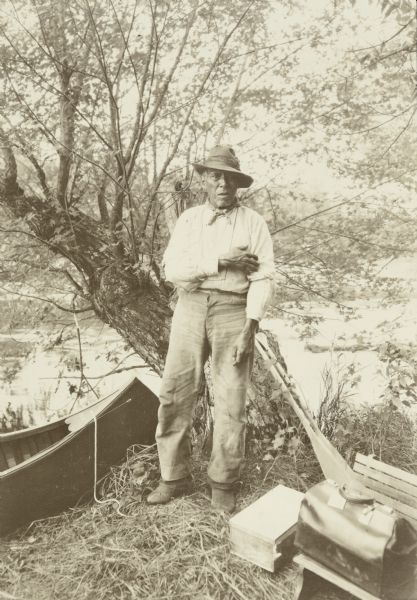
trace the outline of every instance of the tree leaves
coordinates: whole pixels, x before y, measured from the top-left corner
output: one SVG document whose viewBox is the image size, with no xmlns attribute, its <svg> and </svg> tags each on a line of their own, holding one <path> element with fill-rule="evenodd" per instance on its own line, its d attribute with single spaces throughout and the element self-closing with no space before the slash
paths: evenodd
<svg viewBox="0 0 417 600">
<path fill-rule="evenodd" d="M 413 0 L 381 0 L 381 8 L 383 15 L 387 18 L 395 11 L 399 20 L 406 18 L 407 19 L 411 18 L 413 14 L 415 9 Z"/>
</svg>

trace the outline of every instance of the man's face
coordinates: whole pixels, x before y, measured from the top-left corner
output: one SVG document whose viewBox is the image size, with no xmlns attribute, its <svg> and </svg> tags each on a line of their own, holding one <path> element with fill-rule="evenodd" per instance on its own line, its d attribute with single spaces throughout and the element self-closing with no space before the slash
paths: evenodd
<svg viewBox="0 0 417 600">
<path fill-rule="evenodd" d="M 210 204 L 215 208 L 227 208 L 233 205 L 238 187 L 238 181 L 235 175 L 226 171 L 222 171 L 214 169 L 209 169 L 204 172 L 203 179 Z"/>
</svg>

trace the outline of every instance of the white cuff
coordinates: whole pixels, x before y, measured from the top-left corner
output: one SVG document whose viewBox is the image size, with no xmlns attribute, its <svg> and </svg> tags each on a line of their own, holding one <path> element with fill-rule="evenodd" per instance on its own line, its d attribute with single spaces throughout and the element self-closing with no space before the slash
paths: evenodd
<svg viewBox="0 0 417 600">
<path fill-rule="evenodd" d="M 254 309 L 250 310 L 247 309 L 246 311 L 246 315 L 247 319 L 252 319 L 257 321 L 258 322 L 260 321 L 262 317 L 254 311 L 252 310 Z"/>
<path fill-rule="evenodd" d="M 246 313 L 247 317 L 259 321 L 264 317 L 266 310 L 272 299 L 274 288 L 274 282 L 270 279 L 259 279 L 261 280 L 251 281 L 248 292 Z"/>
</svg>

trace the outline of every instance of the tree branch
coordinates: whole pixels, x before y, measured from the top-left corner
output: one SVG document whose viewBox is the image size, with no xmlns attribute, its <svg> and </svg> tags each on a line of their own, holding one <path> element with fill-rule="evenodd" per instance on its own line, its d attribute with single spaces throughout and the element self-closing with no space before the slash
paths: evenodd
<svg viewBox="0 0 417 600">
<path fill-rule="evenodd" d="M 391 149 L 397 142 L 400 138 L 406 131 L 410 125 L 417 111 L 417 103 L 416 106 L 405 125 L 381 155 L 379 156 L 379 160 L 381 160 Z"/>
<path fill-rule="evenodd" d="M 61 92 L 60 107 L 60 139 L 61 145 L 58 150 L 59 160 L 59 166 L 57 176 L 56 193 L 56 197 L 61 206 L 65 208 L 68 200 L 66 194 L 72 160 L 72 152 L 74 145 L 74 107 L 72 101 L 68 99 L 71 92 L 70 84 L 71 74 L 69 67 L 63 67 L 60 73 Z"/>
<path fill-rule="evenodd" d="M 4 173 L 0 184 L 2 193 L 6 196 L 12 196 L 21 193 L 21 191 L 17 183 L 17 166 L 15 157 L 10 143 L 7 136 L 0 125 L 0 136 L 1 148 L 5 165 Z"/>
<path fill-rule="evenodd" d="M 397 37 L 414 21 L 415 17 L 414 15 L 410 20 L 401 27 L 398 31 L 388 38 L 377 44 L 370 46 L 351 50 L 348 52 L 360 52 L 366 50 L 374 49 L 379 47 L 383 47 L 390 41 Z"/>
<path fill-rule="evenodd" d="M 13 290 L 8 289 L 5 287 L 0 285 L 0 289 L 7 293 L 31 299 L 33 299 L 48 303 L 65 312 L 74 313 L 78 314 L 94 310 L 95 309 L 91 306 L 81 309 L 77 309 L 65 307 L 50 299 L 37 296 L 20 292 Z"/>
<path fill-rule="evenodd" d="M 229 99 L 226 109 L 224 113 L 223 119 L 215 139 L 215 145 L 220 144 L 223 137 L 229 119 L 235 104 L 238 94 L 240 87 L 241 81 L 244 73 L 246 69 L 248 59 L 248 55 L 245 55 L 242 61 L 240 68 L 239 73 L 234 86 L 233 91 Z"/>
<path fill-rule="evenodd" d="M 335 204 L 329 207 L 320 210 L 310 214 L 294 222 L 279 228 L 271 232 L 271 235 L 275 235 L 278 233 L 286 230 L 310 219 L 335 209 L 339 207 L 350 203 L 362 196 L 367 192 L 378 188 L 386 184 L 396 180 L 403 175 L 416 172 L 417 171 L 417 167 L 413 169 L 408 169 L 399 175 L 398 176 L 389 178 L 372 186 L 367 189 L 362 191 L 350 198 L 341 202 Z"/>
<path fill-rule="evenodd" d="M 39 85 L 39 81 L 46 85 L 49 92 L 52 92 L 61 99 L 62 93 L 62 89 L 57 88 L 39 72 L 37 70 L 20 52 L 16 46 L 7 35 L 3 30 L 3 35 L 10 46 L 23 63 L 39 80 L 33 82 L 42 89 L 46 89 Z M 69 103 L 67 104 L 72 108 L 96 135 L 101 142 L 110 150 L 114 150 L 111 145 L 94 125 L 77 106 L 79 96 L 76 92 L 74 96 L 76 103 L 74 104 L 73 99 L 69 95 L 62 99 Z M 10 76 L 4 64 L 2 65 L 5 69 L 7 78 L 11 82 Z M 21 98 L 21 96 L 14 88 L 14 91 L 17 97 Z M 31 115 L 36 114 L 31 110 Z M 35 119 L 41 123 L 40 119 Z M 87 47 L 86 52 L 89 50 Z M 26 102 L 24 103 L 28 106 Z"/>
<path fill-rule="evenodd" d="M 64 275 L 70 282 L 78 292 L 81 297 L 86 298 L 87 294 L 83 288 L 74 278 L 69 272 L 67 269 L 58 268 L 52 267 L 51 266 L 48 270 L 54 273 L 60 273 Z"/>
<path fill-rule="evenodd" d="M 346 234 L 339 231 L 328 231 L 320 228 L 314 227 L 304 227 L 300 225 L 296 225 L 296 227 L 305 231 L 314 231 L 319 233 L 323 233 L 330 236 L 339 238 L 343 238 L 351 240 L 357 243 L 366 245 L 371 247 L 375 247 L 386 251 L 387 250 L 391 252 L 405 252 L 411 250 L 404 247 L 399 247 L 387 246 L 368 241 L 359 237 Z"/>
<path fill-rule="evenodd" d="M 133 127 L 131 139 L 126 155 L 125 161 L 126 163 L 130 160 L 135 147 L 138 142 L 139 135 L 142 119 L 142 114 L 144 111 L 144 103 L 143 105 L 144 92 L 149 71 L 151 61 L 154 37 L 154 27 L 152 21 L 147 51 L 141 82 L 139 89 L 139 96 L 137 105 L 135 122 Z"/>
<path fill-rule="evenodd" d="M 32 110 L 28 103 L 23 99 L 14 87 L 11 81 L 9 80 L 12 86 L 12 88 L 18 100 L 26 109 L 31 118 L 37 123 L 38 123 L 47 140 L 55 147 L 56 144 L 62 147 L 62 142 L 56 137 L 54 133 L 45 126 L 37 115 Z M 108 170 L 99 163 L 81 154 L 72 148 L 72 154 L 102 171 L 114 184 L 122 190 L 125 190 L 120 182 L 114 178 Z M 113 148 L 109 146 L 111 150 Z"/>
<path fill-rule="evenodd" d="M 165 176 L 167 168 L 172 161 L 177 151 L 187 125 L 195 105 L 193 101 L 184 118 L 177 136 L 174 142 L 172 150 L 168 155 L 161 169 L 154 187 L 154 191 L 151 195 L 147 209 L 142 234 L 144 235 L 146 230 L 152 204 L 155 198 L 155 193 Z M 203 93 L 206 85 L 220 58 L 230 39 L 248 13 L 255 0 L 251 0 L 246 8 L 236 23 L 225 36 L 213 60 L 209 66 L 197 90 L 196 98 L 199 98 Z"/>
</svg>

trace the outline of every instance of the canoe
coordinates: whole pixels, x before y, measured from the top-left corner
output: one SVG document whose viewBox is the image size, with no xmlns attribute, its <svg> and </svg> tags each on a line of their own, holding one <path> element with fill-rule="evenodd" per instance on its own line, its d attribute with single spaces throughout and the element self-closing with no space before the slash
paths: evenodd
<svg viewBox="0 0 417 600">
<path fill-rule="evenodd" d="M 38 519 L 53 515 L 77 504 L 81 500 L 92 498 L 94 483 L 94 470 L 96 465 L 98 479 L 104 476 L 112 465 L 118 464 L 125 458 L 127 448 L 134 444 L 154 444 L 159 402 L 155 394 L 135 377 L 126 387 L 86 408 L 67 417 L 45 425 L 0 435 L 0 536 L 8 533 L 23 525 Z"/>
</svg>

